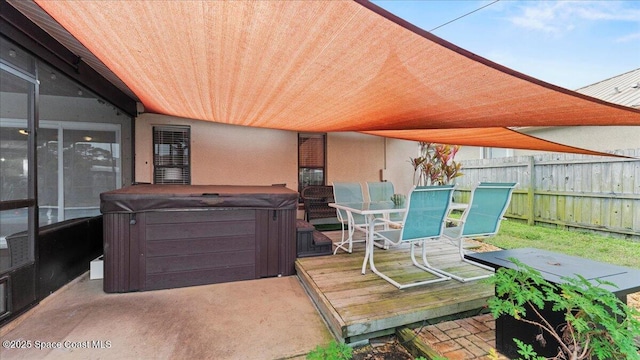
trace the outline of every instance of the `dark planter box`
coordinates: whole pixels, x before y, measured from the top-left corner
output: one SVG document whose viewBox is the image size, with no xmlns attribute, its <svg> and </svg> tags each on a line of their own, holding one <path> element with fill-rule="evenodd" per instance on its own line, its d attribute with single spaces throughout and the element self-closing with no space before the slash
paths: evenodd
<svg viewBox="0 0 640 360">
<path fill-rule="evenodd" d="M 516 338 L 527 344 L 531 344 L 534 350 L 538 355 L 547 358 L 552 358 L 558 354 L 559 343 L 551 336 L 545 332 L 542 334 L 546 343 L 542 343 L 535 338 L 543 331 L 536 326 L 519 321 L 510 316 L 501 315 L 496 321 L 496 350 L 511 359 L 516 359 L 520 357 L 517 346 L 513 339 Z M 560 312 L 555 312 L 551 310 L 552 304 L 545 304 L 544 310 L 538 310 L 550 323 L 556 326 L 565 323 L 564 318 L 564 313 Z M 524 318 L 540 322 L 540 320 L 527 305 L 527 316 Z"/>
<path fill-rule="evenodd" d="M 577 273 L 596 284 L 596 278 L 613 283 L 616 287 L 605 287 L 625 303 L 627 295 L 635 292 L 640 291 L 640 270 L 595 261 L 578 257 L 555 253 L 543 250 L 530 248 L 521 249 L 506 250 L 491 252 L 465 254 L 466 258 L 492 267 L 496 270 L 503 267 L 516 270 L 517 266 L 507 259 L 515 258 L 540 272 L 545 280 L 555 284 L 563 283 L 563 278 L 574 277 Z M 532 345 L 539 356 L 550 357 L 557 355 L 558 343 L 545 333 L 544 337 L 547 342 L 545 346 L 536 341 L 536 336 L 541 333 L 538 327 L 518 321 L 509 316 L 502 316 L 496 320 L 496 350 L 510 358 L 518 358 L 517 347 L 513 340 L 515 338 Z M 555 327 L 565 322 L 563 313 L 553 312 L 549 303 L 540 313 Z M 539 321 L 532 310 L 528 310 L 526 318 Z"/>
</svg>

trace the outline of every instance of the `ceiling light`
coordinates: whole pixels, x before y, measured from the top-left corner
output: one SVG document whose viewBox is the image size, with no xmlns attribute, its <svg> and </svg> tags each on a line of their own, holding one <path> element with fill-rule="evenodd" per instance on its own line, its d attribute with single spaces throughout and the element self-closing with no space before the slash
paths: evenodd
<svg viewBox="0 0 640 360">
<path fill-rule="evenodd" d="M 78 89 L 77 94 L 80 96 L 84 95 L 83 94 L 82 90 L 80 89 Z"/>
<path fill-rule="evenodd" d="M 83 139 L 88 142 L 92 140 L 93 138 L 90 136 L 84 136 Z"/>
<path fill-rule="evenodd" d="M 16 51 L 14 49 L 10 49 L 9 52 L 9 56 L 13 58 L 15 58 L 17 55 Z"/>
<path fill-rule="evenodd" d="M 50 77 L 53 81 L 54 80 L 57 78 L 56 74 L 52 72 L 50 75 Z"/>
<path fill-rule="evenodd" d="M 30 133 L 25 129 L 19 129 L 18 132 L 23 135 L 27 135 Z"/>
</svg>

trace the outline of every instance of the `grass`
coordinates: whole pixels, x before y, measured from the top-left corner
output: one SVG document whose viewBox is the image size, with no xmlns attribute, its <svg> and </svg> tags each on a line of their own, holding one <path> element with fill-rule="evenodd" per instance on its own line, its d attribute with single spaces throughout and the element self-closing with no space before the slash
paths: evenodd
<svg viewBox="0 0 640 360">
<path fill-rule="evenodd" d="M 532 226 L 513 220 L 506 220 L 501 223 L 500 231 L 497 236 L 484 240 L 484 242 L 504 249 L 531 247 L 577 256 L 628 267 L 640 268 L 640 242 L 610 237 L 584 232 L 569 231 L 538 226 Z"/>
</svg>

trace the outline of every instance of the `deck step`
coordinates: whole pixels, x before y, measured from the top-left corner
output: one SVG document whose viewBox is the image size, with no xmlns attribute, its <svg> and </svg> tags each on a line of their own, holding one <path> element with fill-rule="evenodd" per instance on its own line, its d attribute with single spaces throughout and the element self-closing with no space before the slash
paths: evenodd
<svg viewBox="0 0 640 360">
<path fill-rule="evenodd" d="M 296 226 L 297 228 L 297 257 L 310 257 L 315 256 L 328 255 L 332 253 L 332 240 L 320 231 L 316 230 L 314 226 L 308 222 L 303 220 L 297 220 Z"/>
</svg>

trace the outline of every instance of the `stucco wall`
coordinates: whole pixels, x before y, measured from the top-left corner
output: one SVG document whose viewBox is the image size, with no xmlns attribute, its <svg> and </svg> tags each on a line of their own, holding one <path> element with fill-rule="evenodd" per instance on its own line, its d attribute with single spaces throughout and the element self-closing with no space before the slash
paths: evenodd
<svg viewBox="0 0 640 360">
<path fill-rule="evenodd" d="M 384 138 L 351 132 L 327 133 L 327 185 L 335 181 L 344 182 L 363 182 L 363 186 L 366 181 L 380 181 L 380 172 L 384 165 Z"/>
<path fill-rule="evenodd" d="M 411 141 L 391 139 L 386 139 L 386 165 L 385 180 L 392 182 L 394 185 L 396 193 L 407 194 L 413 185 L 413 168 L 408 159 L 419 156 L 419 147 L 417 142 Z"/>
<path fill-rule="evenodd" d="M 170 124 L 191 126 L 192 136 L 192 184 L 259 184 L 286 183 L 289 188 L 297 189 L 297 132 L 233 126 L 151 114 L 143 114 L 136 121 L 136 181 L 151 182 L 152 176 L 151 129 L 153 125 Z M 417 142 L 381 138 L 352 132 L 339 132 L 327 134 L 327 184 L 337 181 L 353 181 L 360 182 L 385 180 L 393 182 L 398 193 L 406 193 L 412 187 L 412 169 L 408 158 L 418 156 Z M 591 127 L 569 128 L 558 127 L 536 129 L 531 135 L 580 147 L 603 151 L 619 149 L 636 148 L 640 145 L 640 127 Z M 456 158 L 458 161 L 482 158 L 482 147 L 462 146 Z M 536 151 L 512 150 L 513 156 L 540 153 Z M 382 168 L 387 170 L 382 174 Z"/>
<path fill-rule="evenodd" d="M 187 125 L 191 127 L 191 142 L 192 184 L 226 184 L 249 185 L 268 185 L 276 183 L 286 183 L 288 188 L 297 190 L 297 136 L 296 132 L 234 126 L 153 114 L 143 114 L 136 119 L 136 181 L 141 182 L 152 182 L 153 175 L 152 130 L 153 125 Z"/>
<path fill-rule="evenodd" d="M 366 182 L 374 182 L 383 180 L 393 182 L 396 193 L 406 194 L 411 188 L 413 184 L 412 177 L 413 171 L 408 159 L 418 155 L 418 142 L 390 139 L 350 132 L 344 133 L 328 133 L 328 157 L 327 184 L 336 181 L 361 182 L 366 197 Z"/>
<path fill-rule="evenodd" d="M 297 148 L 298 140 L 296 132 L 234 126 L 153 114 L 142 114 L 135 121 L 136 149 L 136 182 L 152 182 L 153 175 L 152 130 L 153 125 L 186 125 L 191 127 L 192 153 L 192 184 L 237 184 L 242 185 L 286 183 L 288 188 L 297 190 Z M 393 181 L 397 192 L 407 193 L 412 184 L 412 171 L 408 159 L 417 155 L 417 143 L 411 141 L 393 140 L 351 132 L 327 133 L 327 167 L 326 182 L 329 186 L 334 181 L 350 181 L 362 183 L 364 188 L 366 181 L 381 181 L 381 169 L 387 168 L 385 175 L 388 181 Z"/>
<path fill-rule="evenodd" d="M 532 127 L 518 130 L 530 135 L 551 141 L 563 144 L 586 149 L 605 152 L 610 151 L 632 149 L 636 149 L 640 147 L 640 126 L 581 126 L 579 127 L 542 127 L 536 128 Z M 463 146 L 455 159 L 462 160 L 472 160 L 482 158 L 482 148 L 478 147 Z M 527 156 L 548 153 L 541 151 L 512 149 L 509 156 Z"/>
<path fill-rule="evenodd" d="M 598 151 L 609 151 L 631 149 L 635 149 L 640 147 L 640 126 L 583 126 L 581 127 L 553 127 L 533 128 L 523 129 L 522 131 L 533 136 L 568 145 Z M 541 152 L 522 150 L 516 150 L 514 155 L 529 155 Z"/>
</svg>

